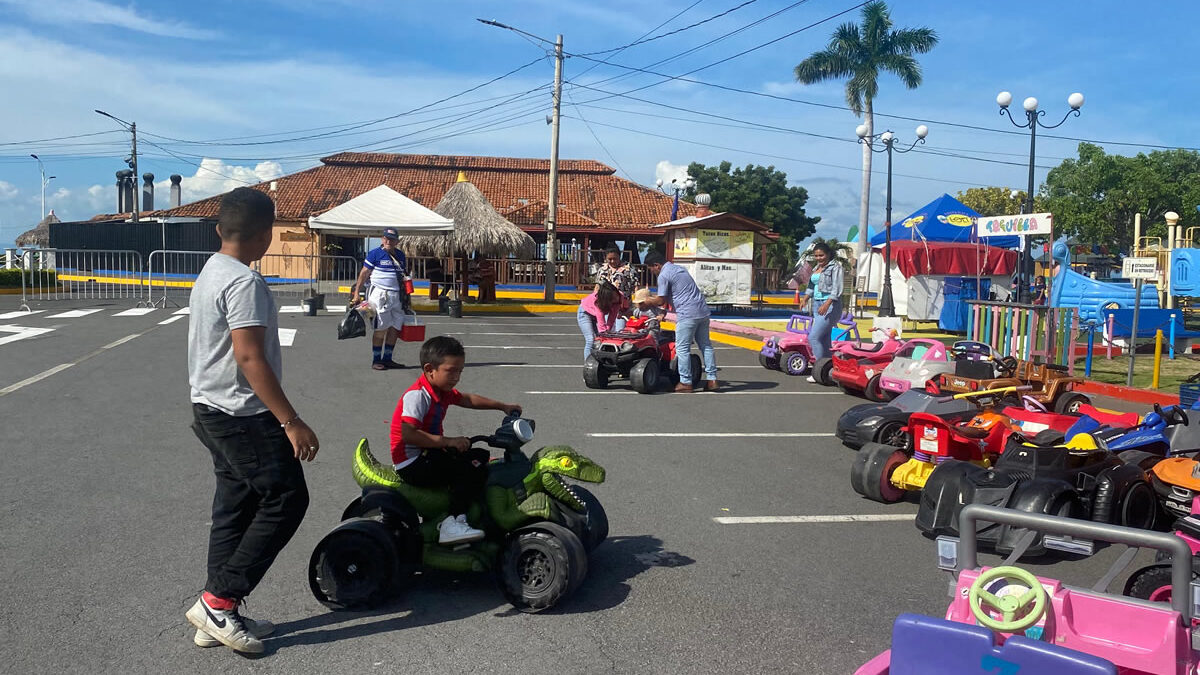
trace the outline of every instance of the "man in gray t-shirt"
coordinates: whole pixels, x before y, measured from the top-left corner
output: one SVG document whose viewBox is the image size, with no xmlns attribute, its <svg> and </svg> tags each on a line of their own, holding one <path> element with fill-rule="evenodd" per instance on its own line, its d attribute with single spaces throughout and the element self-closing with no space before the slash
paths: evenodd
<svg viewBox="0 0 1200 675">
<path fill-rule="evenodd" d="M 238 607 L 260 581 L 302 521 L 309 501 L 301 460 L 313 460 L 320 446 L 317 438 L 290 403 L 281 386 L 282 367 L 275 304 L 265 280 L 248 265 L 262 258 L 271 244 L 275 205 L 263 191 L 240 187 L 222 197 L 217 227 L 222 249 L 208 259 L 191 293 L 188 356 L 194 433 L 210 452 L 217 486 L 212 504 L 206 580 L 203 594 L 186 613 L 187 620 L 196 627 L 193 643 L 206 648 L 223 644 L 241 653 L 260 654 L 265 650 L 261 638 L 273 633 L 273 623 L 241 617 Z"/>
<path fill-rule="evenodd" d="M 691 372 L 690 354 L 692 342 L 696 344 L 700 351 L 706 378 L 704 390 L 716 391 L 719 387 L 715 354 L 710 338 L 710 321 L 711 313 L 703 296 L 692 277 L 685 268 L 666 260 L 664 255 L 654 250 L 646 255 L 644 262 L 650 272 L 657 275 L 657 295 L 648 300 L 649 304 L 660 306 L 671 305 L 676 313 L 675 339 L 678 371 L 680 382 L 675 388 L 676 393 L 686 393 L 694 390 L 693 377 L 700 374 Z"/>
</svg>

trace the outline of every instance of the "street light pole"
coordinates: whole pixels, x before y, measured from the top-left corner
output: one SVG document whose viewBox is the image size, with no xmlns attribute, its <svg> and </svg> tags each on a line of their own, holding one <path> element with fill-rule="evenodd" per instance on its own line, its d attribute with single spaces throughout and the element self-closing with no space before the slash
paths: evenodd
<svg viewBox="0 0 1200 675">
<path fill-rule="evenodd" d="M 1028 173 L 1027 193 L 1025 203 L 1025 213 L 1034 214 L 1035 166 L 1036 131 L 1039 126 L 1046 129 L 1052 129 L 1062 125 L 1071 115 L 1080 116 L 1085 97 L 1080 93 L 1073 93 L 1067 98 L 1070 109 L 1059 123 L 1052 125 L 1045 124 L 1039 118 L 1045 115 L 1045 110 L 1038 110 L 1038 100 L 1031 96 L 1022 101 L 1027 120 L 1023 123 L 1017 123 L 1009 109 L 1013 99 L 1011 92 L 1003 91 L 996 96 L 996 101 L 1000 108 L 1000 114 L 1007 116 L 1012 124 L 1018 128 L 1030 128 L 1030 151 Z M 1018 302 L 1028 304 L 1030 300 L 1029 280 L 1032 274 L 1031 236 L 1025 236 L 1019 277 Z"/>
<path fill-rule="evenodd" d="M 97 109 L 93 111 L 111 119 L 126 127 L 132 133 L 132 149 L 130 157 L 126 160 L 133 172 L 134 189 L 133 189 L 131 221 L 135 222 L 139 222 L 139 190 L 137 185 L 138 169 L 137 138 L 136 123 L 127 122 L 106 112 Z"/>
<path fill-rule="evenodd" d="M 556 232 L 558 193 L 558 161 L 563 61 L 563 36 L 558 34 L 555 44 L 555 71 L 553 97 L 553 108 L 551 122 L 552 130 L 549 187 L 549 200 L 546 225 L 546 252 L 544 301 L 554 301 L 556 290 Z"/>
<path fill-rule="evenodd" d="M 866 125 L 860 125 L 856 130 L 858 142 L 866 145 L 873 152 L 883 152 L 887 154 L 887 185 L 883 282 L 879 303 L 878 316 L 883 317 L 895 317 L 895 310 L 890 271 L 891 255 L 892 195 L 892 174 L 893 152 L 904 153 L 912 151 L 918 143 L 924 143 L 929 129 L 924 125 L 918 126 L 915 131 L 917 138 L 906 148 L 895 148 L 895 136 L 890 130 L 869 136 Z M 879 150 L 874 149 L 873 141 L 877 139 L 883 142 L 883 148 Z"/>
<path fill-rule="evenodd" d="M 47 184 L 52 180 L 56 177 L 54 176 L 47 177 L 45 174 L 44 165 L 37 154 L 33 154 L 29 155 L 38 162 L 41 179 L 41 215 L 39 221 L 47 215 L 46 204 L 46 198 L 45 196 Z"/>
</svg>

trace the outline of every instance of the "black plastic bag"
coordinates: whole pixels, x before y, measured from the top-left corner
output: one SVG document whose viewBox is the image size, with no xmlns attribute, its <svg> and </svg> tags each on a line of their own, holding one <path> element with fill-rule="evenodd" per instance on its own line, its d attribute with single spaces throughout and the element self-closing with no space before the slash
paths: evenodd
<svg viewBox="0 0 1200 675">
<path fill-rule="evenodd" d="M 359 311 L 351 306 L 338 326 L 338 339 L 341 340 L 358 337 L 362 337 L 366 335 L 366 326 L 365 321 Z"/>
</svg>

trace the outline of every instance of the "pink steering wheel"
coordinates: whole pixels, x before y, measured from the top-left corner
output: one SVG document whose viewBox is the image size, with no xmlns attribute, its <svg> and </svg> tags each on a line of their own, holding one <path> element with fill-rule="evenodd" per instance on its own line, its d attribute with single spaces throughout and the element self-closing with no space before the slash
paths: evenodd
<svg viewBox="0 0 1200 675">
<path fill-rule="evenodd" d="M 1026 410 L 1041 413 L 1048 413 L 1049 411 L 1045 405 L 1033 397 L 1025 394 L 1022 398 L 1023 405 Z"/>
</svg>

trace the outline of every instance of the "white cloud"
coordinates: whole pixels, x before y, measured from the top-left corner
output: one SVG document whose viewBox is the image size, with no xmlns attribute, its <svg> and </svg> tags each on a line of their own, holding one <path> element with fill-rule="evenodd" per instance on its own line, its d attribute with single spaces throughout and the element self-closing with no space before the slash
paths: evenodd
<svg viewBox="0 0 1200 675">
<path fill-rule="evenodd" d="M 19 190 L 12 184 L 5 181 L 0 180 L 0 201 L 6 201 L 14 199 L 18 194 Z"/>
<path fill-rule="evenodd" d="M 57 26 L 68 22 L 108 26 L 166 37 L 192 39 L 210 39 L 218 36 L 215 32 L 191 27 L 181 22 L 157 20 L 137 13 L 133 6 L 124 7 L 93 0 L 37 0 L 33 2 L 24 2 L 17 0 L 0 0 L 0 4 L 6 4 L 24 12 L 29 19 L 38 22 Z"/>
<path fill-rule="evenodd" d="M 201 161 L 194 174 L 190 176 L 184 176 L 181 185 L 181 195 L 182 203 L 188 203 L 211 196 L 224 193 L 239 187 L 272 180 L 284 175 L 283 167 L 276 161 L 261 162 L 253 167 L 229 164 L 220 159 L 206 158 Z M 165 180 L 155 181 L 155 204 L 157 208 L 169 207 L 169 193 L 170 185 L 169 176 Z"/>
<path fill-rule="evenodd" d="M 662 180 L 665 185 L 669 185 L 672 180 L 677 180 L 680 184 L 688 177 L 686 165 L 677 165 L 672 163 L 668 160 L 661 160 L 656 164 L 655 171 L 656 180 Z"/>
</svg>

